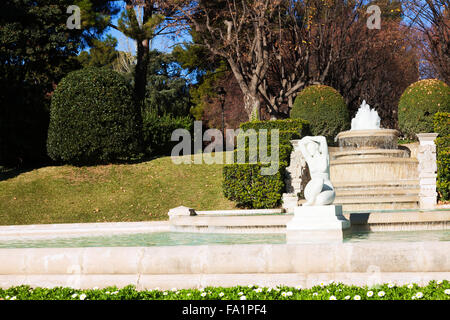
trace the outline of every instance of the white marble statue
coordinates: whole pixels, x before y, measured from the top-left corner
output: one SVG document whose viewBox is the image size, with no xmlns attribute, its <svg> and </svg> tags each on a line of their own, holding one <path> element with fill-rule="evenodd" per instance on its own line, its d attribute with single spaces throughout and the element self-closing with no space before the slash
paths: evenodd
<svg viewBox="0 0 450 320">
<path fill-rule="evenodd" d="M 321 205 L 328 205 L 332 204 L 335 198 L 335 191 L 331 183 L 329 169 L 330 165 L 327 142 L 324 136 L 307 136 L 299 141 L 300 150 L 305 158 L 309 168 L 311 179 L 306 186 L 304 191 L 304 195 L 307 202 L 302 205 L 304 206 Z"/>
</svg>

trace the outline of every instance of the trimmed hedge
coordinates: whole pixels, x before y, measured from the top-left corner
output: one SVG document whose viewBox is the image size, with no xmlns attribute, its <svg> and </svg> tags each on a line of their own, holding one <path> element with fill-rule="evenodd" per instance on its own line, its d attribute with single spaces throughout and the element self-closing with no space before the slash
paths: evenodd
<svg viewBox="0 0 450 320">
<path fill-rule="evenodd" d="M 256 132 L 262 129 L 272 130 L 270 129 L 277 129 L 280 131 L 294 131 L 298 132 L 302 137 L 308 134 L 310 129 L 308 121 L 301 119 L 286 119 L 284 120 L 258 121 L 252 121 L 243 123 L 239 126 L 241 130 L 246 131 L 253 128 Z"/>
<path fill-rule="evenodd" d="M 433 116 L 436 112 L 450 112 L 450 87 L 443 82 L 435 79 L 426 79 L 414 83 L 409 86 L 402 95 L 399 102 L 398 111 L 398 118 L 399 128 L 406 137 L 417 140 L 416 133 L 434 132 Z"/>
<path fill-rule="evenodd" d="M 434 126 L 435 132 L 440 134 L 436 140 L 437 150 L 437 189 L 439 196 L 440 200 L 446 201 L 450 200 L 450 113 L 436 113 L 434 117 Z"/>
<path fill-rule="evenodd" d="M 249 147 L 249 138 L 246 138 L 244 147 L 246 163 L 237 163 L 225 165 L 223 169 L 223 191 L 226 198 L 236 202 L 238 207 L 253 208 L 273 208 L 279 206 L 281 203 L 282 194 L 285 188 L 284 180 L 286 172 L 286 168 L 289 164 L 292 147 L 290 140 L 294 139 L 298 139 L 309 133 L 309 128 L 306 121 L 288 119 L 290 120 L 262 121 L 254 121 L 245 123 L 240 126 L 241 131 L 240 135 L 244 134 L 247 130 L 253 129 L 257 135 L 260 129 L 267 129 L 267 156 L 270 157 L 271 151 L 271 137 L 270 129 L 279 129 L 279 157 L 277 161 L 278 169 L 276 173 L 272 175 L 261 175 L 261 169 L 270 166 L 269 162 L 262 162 L 263 159 L 259 158 L 259 137 L 257 137 L 257 146 Z M 252 147 L 256 152 L 257 158 L 249 159 L 249 154 Z M 236 163 L 239 150 L 243 147 L 238 145 L 238 149 L 234 151 L 234 158 Z"/>
<path fill-rule="evenodd" d="M 182 117 L 173 117 L 171 114 L 160 116 L 155 112 L 149 112 L 143 114 L 143 139 L 146 153 L 148 156 L 165 155 L 170 155 L 172 149 L 178 142 L 171 141 L 172 132 L 177 129 L 185 129 L 192 133 L 193 127 L 193 120 L 190 116 Z"/>
<path fill-rule="evenodd" d="M 47 145 L 48 154 L 54 160 L 76 165 L 89 165 L 130 159 L 139 155 L 141 129 L 140 115 L 134 105 L 131 88 L 127 81 L 118 73 L 104 68 L 86 68 L 69 74 L 59 84 L 52 98 Z"/>
<path fill-rule="evenodd" d="M 343 97 L 338 91 L 331 87 L 323 85 L 314 85 L 306 88 L 299 93 L 296 98 L 290 116 L 294 119 L 302 119 L 307 120 L 310 124 L 310 128 L 312 136 L 325 136 L 327 140 L 328 144 L 333 144 L 335 136 L 340 132 L 350 129 L 350 115 Z"/>
</svg>

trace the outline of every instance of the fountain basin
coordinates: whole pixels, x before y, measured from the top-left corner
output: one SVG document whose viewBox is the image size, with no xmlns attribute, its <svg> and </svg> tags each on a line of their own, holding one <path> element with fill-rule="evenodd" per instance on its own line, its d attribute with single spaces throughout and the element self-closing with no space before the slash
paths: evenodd
<svg viewBox="0 0 450 320">
<path fill-rule="evenodd" d="M 390 129 L 374 129 L 372 130 L 352 130 L 340 132 L 336 137 L 336 141 L 337 140 L 341 149 L 345 148 L 345 151 L 355 150 L 360 148 L 369 149 L 398 149 L 398 138 L 400 133 L 396 130 Z"/>
</svg>

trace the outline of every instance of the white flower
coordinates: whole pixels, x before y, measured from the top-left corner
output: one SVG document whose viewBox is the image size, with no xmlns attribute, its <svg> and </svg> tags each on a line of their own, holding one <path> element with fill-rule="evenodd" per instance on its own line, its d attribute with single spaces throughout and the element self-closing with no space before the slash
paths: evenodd
<svg viewBox="0 0 450 320">
<path fill-rule="evenodd" d="M 246 295 L 245 297 L 244 295 L 240 297 L 240 300 L 246 300 Z"/>
<path fill-rule="evenodd" d="M 220 297 L 224 296 L 224 294 L 225 293 L 221 292 L 219 294 Z"/>
<path fill-rule="evenodd" d="M 178 294 L 181 292 L 177 291 L 174 293 L 178 295 Z"/>
<path fill-rule="evenodd" d="M 205 292 L 204 292 L 200 294 L 202 295 L 200 296 L 204 297 L 208 294 Z"/>
<path fill-rule="evenodd" d="M 16 300 L 16 296 L 14 296 L 9 300 Z"/>
<path fill-rule="evenodd" d="M 174 292 L 178 290 L 176 288 L 172 288 L 171 291 Z"/>
<path fill-rule="evenodd" d="M 362 298 L 358 295 L 355 295 L 353 299 L 355 300 L 359 300 Z"/>
<path fill-rule="evenodd" d="M 295 287 L 297 290 L 301 290 L 303 288 L 301 287 L 303 286 L 299 285 Z"/>
<path fill-rule="evenodd" d="M 199 291 L 202 291 L 200 292 L 204 291 L 204 288 L 199 288 Z"/>
<path fill-rule="evenodd" d="M 294 294 L 290 291 L 286 293 L 287 296 L 291 296 Z"/>
<path fill-rule="evenodd" d="M 243 292 L 239 292 L 238 295 L 241 296 L 243 295 Z"/>
<path fill-rule="evenodd" d="M 110 291 L 106 291 L 105 294 L 110 294 Z"/>
<path fill-rule="evenodd" d="M 445 291 L 444 289 L 444 293 L 448 295 L 450 295 L 450 289 L 446 289 Z"/>
<path fill-rule="evenodd" d="M 439 285 L 443 283 L 443 280 L 439 280 L 438 279 L 437 284 L 439 284 Z"/>
<path fill-rule="evenodd" d="M 350 296 L 348 295 L 347 296 L 346 295 L 344 299 L 346 300 L 349 300 L 350 298 Z"/>
<path fill-rule="evenodd" d="M 368 297 L 372 297 L 373 295 L 373 291 L 368 291 L 367 294 Z"/>
<path fill-rule="evenodd" d="M 165 291 L 164 290 L 163 295 L 168 295 L 168 292 Z"/>
<path fill-rule="evenodd" d="M 333 296 L 330 296 L 329 300 L 336 300 L 336 297 L 332 295 Z"/>
<path fill-rule="evenodd" d="M 267 291 L 267 292 L 271 292 L 272 290 L 272 288 L 268 288 Z"/>
<path fill-rule="evenodd" d="M 260 288 L 258 288 L 253 290 L 257 293 L 263 292 L 262 291 L 262 289 Z"/>
<path fill-rule="evenodd" d="M 79 295 L 76 293 L 75 293 L 70 297 L 75 298 Z"/>
<path fill-rule="evenodd" d="M 191 294 L 192 293 L 187 293 L 187 296 L 190 296 Z"/>
<path fill-rule="evenodd" d="M 248 284 L 248 288 L 253 288 L 253 285 L 250 284 L 249 286 Z"/>
<path fill-rule="evenodd" d="M 408 284 L 407 288 L 408 287 L 410 289 L 414 288 L 413 287 L 413 284 Z"/>
<path fill-rule="evenodd" d="M 317 296 L 318 294 L 319 293 L 315 292 L 314 291 L 313 296 Z"/>
<path fill-rule="evenodd" d="M 415 298 L 419 298 L 419 299 L 423 297 L 423 293 L 421 292 L 417 292 L 415 296 L 417 297 Z"/>
<path fill-rule="evenodd" d="M 388 286 L 388 288 L 392 288 L 396 285 L 393 283 L 389 283 Z"/>
<path fill-rule="evenodd" d="M 86 296 L 85 294 L 81 294 L 79 297 L 80 300 L 85 300 Z"/>
<path fill-rule="evenodd" d="M 98 287 L 94 287 L 93 290 L 98 290 L 99 288 Z"/>
<path fill-rule="evenodd" d="M 113 291 L 115 292 L 110 293 L 115 295 L 118 294 L 118 291 Z"/>
<path fill-rule="evenodd" d="M 378 296 L 381 297 L 382 297 L 386 294 L 385 293 L 384 291 L 380 291 L 379 293 L 378 291 Z"/>
<path fill-rule="evenodd" d="M 324 287 L 325 286 L 324 282 L 322 282 L 318 285 L 321 287 Z"/>
<path fill-rule="evenodd" d="M 282 292 L 281 295 L 284 297 L 286 297 L 286 292 Z"/>
</svg>

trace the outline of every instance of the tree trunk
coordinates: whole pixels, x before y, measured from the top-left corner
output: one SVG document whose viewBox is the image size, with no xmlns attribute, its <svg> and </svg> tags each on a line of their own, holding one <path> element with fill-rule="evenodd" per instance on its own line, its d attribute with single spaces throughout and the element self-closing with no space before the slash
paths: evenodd
<svg viewBox="0 0 450 320">
<path fill-rule="evenodd" d="M 134 78 L 135 82 L 134 89 L 134 93 L 136 101 L 138 108 L 142 109 L 144 105 L 145 95 L 146 91 L 147 77 L 147 73 L 149 54 L 149 40 L 145 40 L 137 43 L 137 62 L 135 70 L 135 76 Z"/>
<path fill-rule="evenodd" d="M 249 93 L 245 94 L 244 95 L 244 106 L 247 113 L 250 121 L 260 120 L 260 108 L 261 104 L 259 98 L 255 95 L 253 95 Z"/>
</svg>

